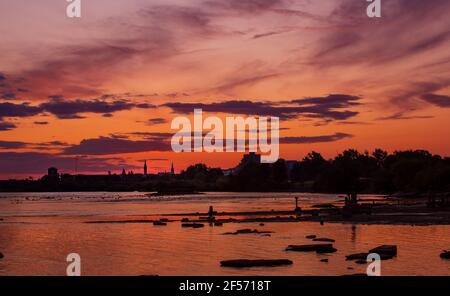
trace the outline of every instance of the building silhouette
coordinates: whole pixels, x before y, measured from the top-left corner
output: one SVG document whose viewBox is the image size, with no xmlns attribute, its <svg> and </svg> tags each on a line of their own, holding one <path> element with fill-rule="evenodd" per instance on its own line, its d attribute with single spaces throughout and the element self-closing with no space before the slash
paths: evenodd
<svg viewBox="0 0 450 296">
<path fill-rule="evenodd" d="M 58 173 L 58 169 L 54 167 L 50 167 L 49 169 L 48 167 L 48 174 L 47 174 L 49 178 L 57 178 L 59 176 Z"/>
</svg>

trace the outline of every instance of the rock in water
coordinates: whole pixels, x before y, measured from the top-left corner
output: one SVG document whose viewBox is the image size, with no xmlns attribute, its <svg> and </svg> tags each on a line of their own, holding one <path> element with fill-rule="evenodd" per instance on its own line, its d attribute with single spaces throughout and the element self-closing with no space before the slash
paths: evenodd
<svg viewBox="0 0 450 296">
<path fill-rule="evenodd" d="M 397 255 L 397 246 L 395 245 L 382 245 L 370 250 L 369 253 L 376 253 L 380 255 L 395 256 Z"/>
<path fill-rule="evenodd" d="M 346 260 L 350 260 L 348 261 L 355 260 L 366 260 L 369 253 L 355 253 L 357 254 L 353 254 L 346 256 Z"/>
<path fill-rule="evenodd" d="M 329 261 L 329 259 L 321 259 L 320 262 L 328 263 Z"/>
<path fill-rule="evenodd" d="M 351 261 L 355 260 L 360 261 L 366 261 L 369 254 L 370 253 L 355 253 L 357 254 L 353 254 L 346 256 L 346 260 Z M 393 258 L 394 257 L 393 255 L 383 254 L 379 254 L 381 260 L 388 260 Z"/>
<path fill-rule="evenodd" d="M 313 241 L 324 242 L 335 242 L 335 241 L 334 239 L 326 238 L 316 238 L 312 239 Z"/>
<path fill-rule="evenodd" d="M 198 223 L 185 223 L 181 225 L 183 226 L 181 227 L 188 228 L 199 228 L 204 227 L 204 224 Z"/>
<path fill-rule="evenodd" d="M 294 263 L 290 260 L 286 259 L 265 259 L 257 260 L 241 259 L 238 259 L 234 260 L 228 260 L 222 261 L 220 262 L 221 266 L 226 267 L 233 267 L 237 268 L 250 267 L 273 267 L 287 265 L 291 265 Z"/>
<path fill-rule="evenodd" d="M 155 221 L 154 220 L 153 225 L 158 226 L 166 226 L 167 224 L 167 223 L 160 221 Z"/>
<path fill-rule="evenodd" d="M 309 239 L 314 239 L 318 236 L 314 235 L 307 235 L 306 238 Z"/>
<path fill-rule="evenodd" d="M 4 258 L 3 252 L 2 254 L 0 251 L 0 259 Z"/>
<path fill-rule="evenodd" d="M 334 248 L 332 244 L 312 244 L 310 245 L 289 245 L 286 249 L 286 251 L 308 252 L 325 253 L 333 253 L 337 251 L 338 250 Z"/>
<path fill-rule="evenodd" d="M 450 251 L 442 251 L 444 252 L 440 254 L 440 257 L 444 259 L 450 259 Z"/>
</svg>

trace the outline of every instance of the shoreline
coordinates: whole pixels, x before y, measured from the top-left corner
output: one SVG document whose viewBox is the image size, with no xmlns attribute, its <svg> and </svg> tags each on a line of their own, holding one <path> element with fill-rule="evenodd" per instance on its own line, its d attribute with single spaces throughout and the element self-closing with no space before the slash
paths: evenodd
<svg viewBox="0 0 450 296">
<path fill-rule="evenodd" d="M 284 222 L 295 223 L 307 222 L 328 223 L 355 224 L 372 225 L 408 225 L 421 226 L 444 225 L 450 225 L 450 208 L 437 210 L 415 205 L 411 206 L 387 205 L 374 206 L 372 214 L 358 214 L 351 217 L 344 217 L 342 214 L 342 208 L 336 207 L 329 209 L 322 209 L 304 210 L 301 215 L 296 215 L 295 211 L 251 211 L 229 212 L 214 212 L 214 222 L 225 223 L 280 223 Z M 207 212 L 196 212 L 194 213 L 175 213 L 144 215 L 139 215 L 139 217 L 173 217 L 174 219 L 167 222 L 178 222 L 189 221 L 189 223 L 210 223 Z M 163 219 L 130 219 L 126 220 L 106 221 L 90 221 L 85 223 L 152 223 Z"/>
</svg>

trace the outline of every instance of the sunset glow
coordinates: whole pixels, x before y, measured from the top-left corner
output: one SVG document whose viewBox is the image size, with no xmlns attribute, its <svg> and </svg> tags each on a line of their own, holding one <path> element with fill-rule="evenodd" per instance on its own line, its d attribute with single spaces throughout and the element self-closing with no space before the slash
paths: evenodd
<svg viewBox="0 0 450 296">
<path fill-rule="evenodd" d="M 121 169 L 140 170 L 144 160 L 149 160 L 149 172 L 169 171 L 172 161 L 177 172 L 194 163 L 204 163 L 209 166 L 227 168 L 237 165 L 242 153 L 173 153 L 170 145 L 172 119 L 180 115 L 192 116 L 195 107 L 200 107 L 208 115 L 223 117 L 227 115 L 280 116 L 280 158 L 298 160 L 314 149 L 329 158 L 348 148 L 370 151 L 379 148 L 389 150 L 425 149 L 449 157 L 450 91 L 450 17 L 441 11 L 449 11 L 450 2 L 446 0 L 423 1 L 403 0 L 385 1 L 382 18 L 372 20 L 366 16 L 366 2 L 350 0 L 307 1 L 299 0 L 214 0 L 196 1 L 174 0 L 107 0 L 83 1 L 82 19 L 70 19 L 65 15 L 66 1 L 51 0 L 31 1 L 0 1 L 0 179 L 35 177 L 45 174 L 48 167 L 55 166 L 66 173 L 120 173 Z"/>
</svg>

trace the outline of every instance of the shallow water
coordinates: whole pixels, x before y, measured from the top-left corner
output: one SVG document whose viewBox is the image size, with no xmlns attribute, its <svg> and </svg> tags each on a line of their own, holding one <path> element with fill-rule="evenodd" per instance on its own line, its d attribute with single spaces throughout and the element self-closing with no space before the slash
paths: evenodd
<svg viewBox="0 0 450 296">
<path fill-rule="evenodd" d="M 0 231 L 0 250 L 5 256 L 0 262 L 0 275 L 64 275 L 66 270 L 66 256 L 70 253 L 80 253 L 83 275 L 331 275 L 362 273 L 367 266 L 345 261 L 345 255 L 365 251 L 382 244 L 398 244 L 398 256 L 392 260 L 382 262 L 382 275 L 450 275 L 450 261 L 443 260 L 438 256 L 443 249 L 450 249 L 450 226 L 361 225 L 327 223 L 322 226 L 318 223 L 307 222 L 295 223 L 265 223 L 264 227 L 256 223 L 230 223 L 220 227 L 206 227 L 198 229 L 181 228 L 179 221 L 160 227 L 149 224 L 87 224 L 82 222 L 99 220 L 153 219 L 171 213 L 206 212 L 210 204 L 218 211 L 290 210 L 294 207 L 293 196 L 299 196 L 301 208 L 309 208 L 318 203 L 339 203 L 342 199 L 336 195 L 324 195 L 273 193 L 268 194 L 216 193 L 179 197 L 161 198 L 150 200 L 142 193 L 12 193 L 0 195 Z M 304 237 L 311 234 L 336 239 L 337 252 L 333 254 L 298 253 L 283 251 L 289 244 L 306 244 L 312 242 Z M 289 267 L 236 269 L 220 267 L 220 260 L 240 258 L 271 259 L 290 259 L 295 263 Z M 269 237 L 256 234 L 236 235 L 221 235 L 225 232 L 235 231 L 244 228 L 249 228 L 275 232 Z M 379 196 L 362 196 L 367 199 L 380 198 Z M 319 262 L 328 257 L 329 263 Z"/>
</svg>

